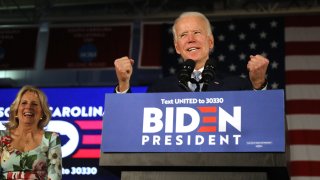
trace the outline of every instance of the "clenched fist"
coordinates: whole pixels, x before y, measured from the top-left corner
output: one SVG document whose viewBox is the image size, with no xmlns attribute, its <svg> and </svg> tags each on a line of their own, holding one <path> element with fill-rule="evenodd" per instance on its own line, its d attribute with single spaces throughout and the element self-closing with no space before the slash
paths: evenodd
<svg viewBox="0 0 320 180">
<path fill-rule="evenodd" d="M 268 67 L 269 61 L 268 59 L 260 55 L 251 55 L 247 65 L 247 68 L 249 72 L 249 77 L 254 89 L 260 89 L 264 87 L 261 87 L 265 84 L 266 78 L 266 72 Z"/>
<path fill-rule="evenodd" d="M 124 57 L 122 57 L 115 60 L 114 63 L 115 68 L 118 81 L 118 91 L 122 92 L 123 91 L 127 90 L 130 86 L 130 80 L 133 70 L 133 68 L 134 60 L 129 58 L 126 56 Z"/>
</svg>

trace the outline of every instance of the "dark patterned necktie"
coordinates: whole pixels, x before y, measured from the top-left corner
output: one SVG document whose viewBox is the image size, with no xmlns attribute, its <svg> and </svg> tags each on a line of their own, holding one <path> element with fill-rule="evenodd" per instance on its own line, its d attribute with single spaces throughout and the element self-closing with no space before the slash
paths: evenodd
<svg viewBox="0 0 320 180">
<path fill-rule="evenodd" d="M 194 92 L 199 92 L 200 90 L 200 82 L 199 84 L 200 79 L 201 71 L 194 71 L 193 73 L 194 77 L 190 79 L 190 83 L 191 81 L 192 85 L 196 85 L 195 89 L 193 86 Z"/>
</svg>

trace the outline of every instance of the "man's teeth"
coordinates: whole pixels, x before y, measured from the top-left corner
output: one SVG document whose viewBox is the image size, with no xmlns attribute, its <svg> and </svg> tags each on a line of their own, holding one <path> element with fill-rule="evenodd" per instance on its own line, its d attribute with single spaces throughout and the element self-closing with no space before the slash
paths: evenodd
<svg viewBox="0 0 320 180">
<path fill-rule="evenodd" d="M 188 51 L 192 51 L 196 50 L 196 48 L 189 48 Z"/>
</svg>

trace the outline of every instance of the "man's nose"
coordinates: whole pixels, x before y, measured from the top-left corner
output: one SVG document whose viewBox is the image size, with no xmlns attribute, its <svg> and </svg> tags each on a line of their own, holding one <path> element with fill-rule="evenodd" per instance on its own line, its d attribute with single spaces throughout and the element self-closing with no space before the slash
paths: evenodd
<svg viewBox="0 0 320 180">
<path fill-rule="evenodd" d="M 190 33 L 192 34 L 188 34 L 188 42 L 194 42 L 195 41 L 195 37 L 194 34 Z"/>
</svg>

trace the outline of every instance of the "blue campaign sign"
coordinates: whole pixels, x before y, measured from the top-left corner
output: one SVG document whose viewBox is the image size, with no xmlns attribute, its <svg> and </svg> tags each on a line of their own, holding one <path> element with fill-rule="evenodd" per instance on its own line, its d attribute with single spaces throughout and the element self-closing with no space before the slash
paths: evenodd
<svg viewBox="0 0 320 180">
<path fill-rule="evenodd" d="M 103 118 L 102 141 L 101 148 L 102 152 L 285 152 L 285 145 L 284 94 L 283 90 L 269 90 L 265 91 L 238 91 L 186 93 L 158 93 L 136 94 L 105 94 L 105 112 Z"/>
</svg>

